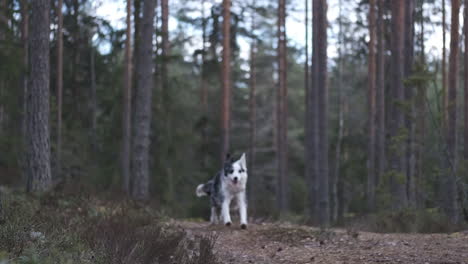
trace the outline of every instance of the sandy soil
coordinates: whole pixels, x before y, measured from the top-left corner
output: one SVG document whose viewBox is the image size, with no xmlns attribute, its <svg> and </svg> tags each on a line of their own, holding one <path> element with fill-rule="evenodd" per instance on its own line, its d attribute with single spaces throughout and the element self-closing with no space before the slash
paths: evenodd
<svg viewBox="0 0 468 264">
<path fill-rule="evenodd" d="M 468 263 L 468 231 L 449 234 L 383 234 L 337 229 L 322 231 L 316 228 L 287 224 L 266 223 L 260 224 L 250 224 L 247 230 L 242 230 L 237 225 L 226 227 L 221 225 L 213 226 L 206 223 L 183 221 L 176 221 L 175 225 L 184 229 L 190 236 L 207 235 L 217 235 L 217 240 L 215 246 L 215 251 L 222 263 L 256 263 L 260 264 L 287 263 L 420 263 Z"/>
</svg>

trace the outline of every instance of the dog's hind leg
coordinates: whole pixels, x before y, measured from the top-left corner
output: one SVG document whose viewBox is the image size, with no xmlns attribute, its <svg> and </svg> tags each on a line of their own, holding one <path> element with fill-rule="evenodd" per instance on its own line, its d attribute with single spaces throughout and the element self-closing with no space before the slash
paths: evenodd
<svg viewBox="0 0 468 264">
<path fill-rule="evenodd" d="M 247 204 L 245 194 L 245 192 L 242 192 L 237 195 L 237 201 L 239 208 L 240 220 L 242 229 L 246 229 L 247 227 Z"/>
<path fill-rule="evenodd" d="M 215 206 L 212 206 L 211 209 L 211 213 L 210 220 L 211 224 L 217 224 L 218 222 L 217 210 Z"/>
</svg>

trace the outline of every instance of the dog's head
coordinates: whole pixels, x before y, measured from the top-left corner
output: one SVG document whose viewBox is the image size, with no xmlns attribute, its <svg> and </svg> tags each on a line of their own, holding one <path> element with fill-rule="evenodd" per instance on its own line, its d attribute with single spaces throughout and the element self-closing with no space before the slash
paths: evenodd
<svg viewBox="0 0 468 264">
<path fill-rule="evenodd" d="M 247 170 L 245 154 L 244 152 L 241 157 L 236 161 L 234 161 L 230 155 L 230 154 L 227 155 L 226 160 L 224 164 L 224 177 L 226 177 L 230 182 L 231 183 L 235 185 L 240 184 L 245 184 L 248 176 L 247 174 Z"/>
</svg>

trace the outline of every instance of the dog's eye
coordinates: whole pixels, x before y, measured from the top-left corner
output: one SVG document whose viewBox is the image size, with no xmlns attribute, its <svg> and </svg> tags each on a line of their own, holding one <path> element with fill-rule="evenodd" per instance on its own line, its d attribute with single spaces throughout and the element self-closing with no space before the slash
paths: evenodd
<svg viewBox="0 0 468 264">
<path fill-rule="evenodd" d="M 229 174 L 232 174 L 234 171 L 235 170 L 229 170 Z"/>
</svg>

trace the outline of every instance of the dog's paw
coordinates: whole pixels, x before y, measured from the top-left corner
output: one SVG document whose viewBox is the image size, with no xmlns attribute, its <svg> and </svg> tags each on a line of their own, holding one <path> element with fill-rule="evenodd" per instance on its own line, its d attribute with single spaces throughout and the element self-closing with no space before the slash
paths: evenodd
<svg viewBox="0 0 468 264">
<path fill-rule="evenodd" d="M 226 226 L 230 227 L 231 226 L 231 222 L 229 222 L 225 223 Z"/>
<path fill-rule="evenodd" d="M 247 224 L 241 224 L 241 229 L 247 229 Z"/>
</svg>

